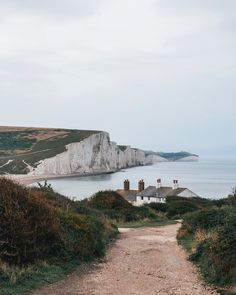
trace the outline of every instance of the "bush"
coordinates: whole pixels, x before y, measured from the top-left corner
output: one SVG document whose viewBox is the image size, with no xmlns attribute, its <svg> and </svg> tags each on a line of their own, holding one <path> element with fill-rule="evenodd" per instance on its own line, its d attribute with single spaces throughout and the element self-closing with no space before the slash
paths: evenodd
<svg viewBox="0 0 236 295">
<path fill-rule="evenodd" d="M 129 202 L 124 199 L 124 198 L 114 191 L 100 191 L 97 193 L 88 200 L 88 206 L 93 208 L 105 210 L 103 209 L 118 209 L 131 208 L 132 206 Z"/>
<path fill-rule="evenodd" d="M 88 209 L 87 214 L 78 214 L 79 208 L 78 203 L 70 200 L 56 193 L 51 189 L 39 188 L 25 188 L 5 178 L 0 178 L 0 261 L 4 262 L 11 266 L 17 266 L 22 267 L 52 258 L 77 258 L 81 260 L 103 255 L 106 244 L 110 238 L 114 236 L 117 232 L 117 228 L 113 227 L 103 214 L 96 216 L 92 216 L 92 209 Z"/>
<path fill-rule="evenodd" d="M 184 218 L 183 226 L 187 228 L 189 232 L 194 232 L 198 229 L 207 230 L 213 229 L 216 227 L 218 227 L 223 225 L 231 219 L 231 216 L 234 215 L 235 210 L 229 207 L 223 207 L 225 208 L 221 208 L 217 209 L 217 208 L 208 209 L 197 211 L 191 214 L 187 214 Z"/>
<path fill-rule="evenodd" d="M 168 208 L 168 205 L 165 203 L 150 203 L 148 206 L 152 209 L 157 210 L 155 211 L 163 212 L 163 213 L 167 212 Z"/>
<path fill-rule="evenodd" d="M 104 231 L 103 223 L 97 219 L 87 216 L 71 213 L 67 214 L 63 213 L 60 218 L 60 222 L 62 227 L 62 239 L 64 243 L 64 250 L 66 255 L 71 255 L 76 256 L 82 259 L 88 259 L 94 257 L 98 257 L 103 255 L 105 250 Z"/>
<path fill-rule="evenodd" d="M 207 280 L 213 283 L 226 284 L 233 283 L 236 279 L 236 250 L 235 246 L 236 242 L 236 224 L 231 224 L 233 225 L 228 225 L 217 228 L 216 232 L 213 236 L 209 235 L 208 239 L 200 243 L 197 247 L 195 253 L 190 256 L 191 260 L 196 262 L 200 267 Z"/>
<path fill-rule="evenodd" d="M 103 214 L 107 217 L 118 222 L 126 222 L 142 220 L 148 218 L 154 218 L 156 217 L 147 206 L 143 206 L 139 207 L 134 206 L 127 201 L 121 196 L 117 193 L 113 191 L 100 191 L 91 198 L 86 201 L 81 202 L 82 206 L 78 206 L 77 210 L 85 210 L 86 207 L 91 210 L 95 210 L 96 208 L 97 214 L 99 212 Z"/>
<path fill-rule="evenodd" d="M 60 227 L 59 220 L 56 211 L 52 206 L 48 204 L 43 195 L 38 192 L 32 191 L 21 186 L 5 178 L 0 178 L 0 235 L 1 239 L 0 248 L 0 259 L 11 264 L 15 264 L 20 265 L 33 263 L 39 259 L 53 256 L 60 250 L 61 244 L 60 238 L 58 234 Z"/>
<path fill-rule="evenodd" d="M 200 266 L 201 271 L 207 280 L 212 283 L 223 284 L 228 284 L 236 281 L 236 208 L 232 206 L 226 206 L 221 208 L 213 208 L 192 213 L 185 216 L 181 231 L 178 233 L 184 232 L 185 236 L 195 235 L 195 239 L 197 244 L 195 251 L 189 258 Z M 202 233 L 200 239 L 198 233 Z"/>
<path fill-rule="evenodd" d="M 184 214 L 198 210 L 198 207 L 194 204 L 188 201 L 183 200 L 179 200 L 176 202 L 174 202 L 169 205 L 168 206 L 167 217 L 170 218 L 182 218 Z"/>
</svg>

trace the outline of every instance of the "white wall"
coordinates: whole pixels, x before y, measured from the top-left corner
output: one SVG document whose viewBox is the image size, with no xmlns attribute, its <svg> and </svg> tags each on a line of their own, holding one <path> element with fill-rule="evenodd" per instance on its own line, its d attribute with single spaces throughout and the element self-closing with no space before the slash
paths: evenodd
<svg viewBox="0 0 236 295">
<path fill-rule="evenodd" d="M 166 201 L 166 199 L 164 198 L 160 199 L 160 198 L 153 197 L 147 198 L 149 197 L 143 197 L 143 201 L 141 196 L 137 196 L 136 199 L 135 205 L 138 206 L 140 206 L 144 204 L 155 203 L 165 203 Z"/>
</svg>

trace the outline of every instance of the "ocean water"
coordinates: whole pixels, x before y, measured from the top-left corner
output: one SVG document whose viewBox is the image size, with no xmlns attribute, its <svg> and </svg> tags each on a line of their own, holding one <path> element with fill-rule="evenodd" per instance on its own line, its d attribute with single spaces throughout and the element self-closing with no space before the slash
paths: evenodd
<svg viewBox="0 0 236 295">
<path fill-rule="evenodd" d="M 236 186 L 236 160 L 212 160 L 200 159 L 199 162 L 166 162 L 160 163 L 150 166 L 145 166 L 126 169 L 112 174 L 102 175 L 97 176 L 62 178 L 48 181 L 50 182 L 55 190 L 71 198 L 74 198 L 79 200 L 90 196 L 100 190 L 115 189 L 123 188 L 123 183 L 124 179 L 129 179 L 131 184 L 131 188 L 136 189 L 140 179 L 144 179 L 145 183 L 145 186 L 152 185 L 156 185 L 157 178 L 162 178 L 162 185 L 172 185 L 173 179 L 178 179 L 180 187 L 186 187 L 188 188 L 202 197 L 219 199 L 220 198 L 225 197 L 232 192 L 232 188 Z"/>
</svg>

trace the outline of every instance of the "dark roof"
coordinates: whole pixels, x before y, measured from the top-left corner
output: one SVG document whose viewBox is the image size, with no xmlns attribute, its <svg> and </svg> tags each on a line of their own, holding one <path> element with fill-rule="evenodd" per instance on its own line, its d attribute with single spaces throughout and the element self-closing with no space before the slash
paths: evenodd
<svg viewBox="0 0 236 295">
<path fill-rule="evenodd" d="M 182 188 L 182 187 L 175 189 L 174 189 L 171 187 L 163 187 L 157 188 L 154 186 L 148 186 L 147 188 L 140 192 L 137 190 L 117 190 L 118 195 L 119 194 L 128 201 L 132 202 L 136 201 L 136 196 L 149 197 L 157 197 L 161 198 L 169 196 L 177 196 L 187 189 L 188 188 Z M 189 191 L 195 195 L 197 195 L 196 194 L 189 190 Z"/>
<path fill-rule="evenodd" d="M 138 196 L 147 197 L 156 197 L 156 192 L 157 190 L 155 186 L 148 186 L 147 188 L 137 194 Z"/>
<path fill-rule="evenodd" d="M 159 187 L 161 188 L 157 188 L 157 192 L 159 197 L 166 197 L 168 194 L 169 193 L 174 189 L 171 187 Z"/>
<path fill-rule="evenodd" d="M 117 189 L 117 193 L 123 197 L 125 199 L 130 202 L 132 202 L 136 201 L 136 196 L 138 192 L 138 190 L 123 190 L 119 189 L 118 191 Z"/>
<path fill-rule="evenodd" d="M 174 189 L 171 187 L 163 187 L 157 188 L 154 186 L 149 186 L 144 190 L 138 193 L 137 195 L 144 197 L 162 197 L 173 196 L 177 196 L 185 190 L 187 189 L 185 188 L 180 188 Z"/>
<path fill-rule="evenodd" d="M 164 197 L 170 192 L 173 190 L 172 187 L 163 187 L 157 188 L 154 186 L 150 186 L 148 187 L 144 190 L 137 194 L 140 196 L 147 197 Z"/>
<path fill-rule="evenodd" d="M 197 194 L 187 188 L 178 188 L 174 190 L 172 190 L 169 194 L 168 192 L 168 196 L 177 196 L 183 192 L 183 191 L 187 190 L 192 194 L 189 194 L 189 197 L 198 196 Z"/>
<path fill-rule="evenodd" d="M 185 188 L 176 188 L 178 189 L 173 189 L 166 195 L 169 196 L 177 196 L 185 190 L 187 189 Z"/>
</svg>

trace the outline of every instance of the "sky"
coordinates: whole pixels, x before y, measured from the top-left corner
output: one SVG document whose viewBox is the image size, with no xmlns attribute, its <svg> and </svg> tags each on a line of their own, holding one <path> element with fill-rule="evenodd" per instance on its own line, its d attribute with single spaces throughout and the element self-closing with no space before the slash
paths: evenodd
<svg viewBox="0 0 236 295">
<path fill-rule="evenodd" d="M 25 0 L 0 0 L 0 125 L 51 127 L 104 130 L 109 132 L 113 141 L 149 150 L 162 151 L 174 151 L 185 150 L 202 155 L 224 154 L 236 156 L 236 140 L 234 129 L 236 125 L 236 20 L 235 16 L 236 6 L 235 0 L 74 0 L 43 0 L 39 1 Z"/>
</svg>

